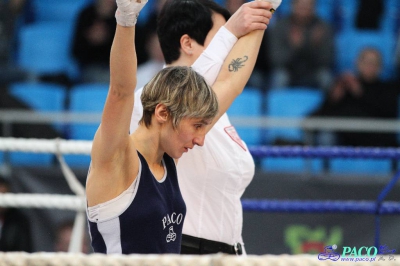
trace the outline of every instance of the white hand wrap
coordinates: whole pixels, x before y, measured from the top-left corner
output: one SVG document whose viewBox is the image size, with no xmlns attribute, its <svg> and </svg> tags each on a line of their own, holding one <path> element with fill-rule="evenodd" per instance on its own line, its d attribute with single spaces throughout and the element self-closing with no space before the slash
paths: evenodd
<svg viewBox="0 0 400 266">
<path fill-rule="evenodd" d="M 271 10 L 272 12 L 276 11 L 276 10 L 280 5 L 282 1 L 283 0 L 268 0 L 268 2 L 269 2 L 273 5 L 273 9 Z"/>
<path fill-rule="evenodd" d="M 141 9 L 144 7 L 148 0 L 116 0 L 117 5 L 118 7 L 115 15 L 117 23 L 122 26 L 127 27 L 131 27 L 135 25 L 137 21 L 137 18 Z"/>
</svg>

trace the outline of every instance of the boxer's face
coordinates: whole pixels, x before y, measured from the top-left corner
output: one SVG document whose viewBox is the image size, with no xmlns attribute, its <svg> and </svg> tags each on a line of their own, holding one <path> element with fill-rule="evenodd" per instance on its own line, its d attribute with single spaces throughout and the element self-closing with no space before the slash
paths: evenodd
<svg viewBox="0 0 400 266">
<path fill-rule="evenodd" d="M 163 139 L 163 147 L 166 153 L 170 156 L 175 159 L 179 159 L 183 154 L 188 152 L 196 146 L 204 146 L 205 136 L 207 132 L 207 127 L 212 121 L 212 119 L 192 118 L 184 117 L 179 123 L 177 128 L 174 128 L 171 121 L 163 127 L 160 134 Z"/>
</svg>

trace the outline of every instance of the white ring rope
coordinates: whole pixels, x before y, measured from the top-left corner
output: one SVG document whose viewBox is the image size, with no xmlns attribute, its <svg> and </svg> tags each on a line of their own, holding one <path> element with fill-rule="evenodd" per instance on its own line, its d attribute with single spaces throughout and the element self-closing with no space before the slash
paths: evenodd
<svg viewBox="0 0 400 266">
<path fill-rule="evenodd" d="M 63 153 L 78 154 L 90 154 L 92 142 L 90 141 L 76 141 L 57 139 L 34 139 L 12 138 L 0 138 L 0 150 L 9 151 L 25 151 L 39 153 L 55 153 L 60 163 L 62 171 L 70 188 L 78 196 L 65 195 L 43 194 L 11 194 L 13 193 L 0 194 L 0 206 L 9 207 L 49 208 L 66 209 L 78 211 L 85 211 L 85 194 L 84 187 L 81 185 L 72 171 L 65 162 L 62 156 Z"/>
<path fill-rule="evenodd" d="M 46 253 L 42 252 L 30 254 L 19 252 L 13 253 L 0 253 L 0 266 L 84 266 L 179 266 L 276 266 L 346 266 L 350 265 L 363 266 L 377 266 L 381 265 L 396 266 L 400 266 L 400 256 L 393 256 L 389 262 L 389 255 L 383 255 L 384 261 L 378 261 L 381 255 L 377 256 L 375 261 L 344 261 L 318 260 L 317 255 L 266 255 L 258 256 L 254 255 L 242 256 L 224 255 L 220 254 L 212 255 L 193 256 L 187 255 L 135 255 L 97 254 L 85 255 L 81 253 Z"/>
<path fill-rule="evenodd" d="M 38 153 L 55 153 L 60 152 L 63 154 L 84 154 L 89 155 L 91 150 L 92 145 L 92 141 L 74 140 L 50 139 L 35 139 L 13 138 L 0 138 L 0 150 L 5 151 L 18 151 Z"/>
<path fill-rule="evenodd" d="M 34 194 L 30 193 L 28 194 L 20 193 L 16 194 L 12 193 L 0 193 L 0 206 L 5 207 L 15 207 L 38 208 L 49 208 L 70 210 L 79 211 L 85 211 L 86 200 L 84 196 L 64 195 L 46 194 Z"/>
<path fill-rule="evenodd" d="M 98 254 L 86 255 L 78 253 L 81 249 L 83 231 L 86 222 L 85 217 L 86 200 L 83 186 L 79 182 L 74 174 L 63 159 L 62 154 L 84 154 L 89 155 L 92 147 L 92 141 L 86 141 L 51 139 L 0 138 L 0 151 L 17 151 L 39 153 L 55 153 L 59 162 L 63 173 L 70 188 L 77 195 L 33 194 L 26 194 L 0 193 L 0 206 L 9 207 L 50 208 L 72 210 L 77 211 L 69 252 L 74 252 L 73 254 L 63 253 L 0 253 L 0 266 L 10 265 L 15 266 L 27 266 L 36 265 L 40 266 L 65 265 L 71 266 L 75 265 L 84 266 L 108 266 L 127 265 L 131 266 L 148 265 L 160 266 L 179 265 L 213 266 L 217 265 L 224 266 L 262 266 L 266 265 L 279 266 L 289 265 L 293 266 L 314 265 L 348 265 L 348 262 L 319 261 L 316 255 L 284 255 L 276 256 L 272 255 L 240 257 L 216 255 L 211 256 L 151 255 L 131 255 L 127 256 L 121 255 L 104 255 Z M 352 265 L 381 265 L 381 262 L 351 262 Z M 396 256 L 388 265 L 400 266 L 400 256 Z"/>
<path fill-rule="evenodd" d="M 61 145 L 61 141 L 60 139 L 56 139 L 56 156 L 60 164 L 61 168 L 62 171 L 70 188 L 76 195 L 80 196 L 84 196 L 85 194 L 85 188 L 84 188 L 76 177 L 72 170 L 69 168 L 62 155 L 62 153 L 60 149 Z"/>
<path fill-rule="evenodd" d="M 92 143 L 91 141 L 76 141 L 57 139 L 50 140 L 46 139 L 34 139 L 12 138 L 0 138 L 0 150 L 9 151 L 18 151 L 40 153 L 54 153 L 59 161 L 62 172 L 70 188 L 77 196 L 62 195 L 14 194 L 0 194 L 0 206 L 11 207 L 51 208 L 75 210 L 77 212 L 72 233 L 69 249 L 70 252 L 78 252 L 81 250 L 82 242 L 81 240 L 83 236 L 86 221 L 85 208 L 86 201 L 85 196 L 85 190 L 73 172 L 64 161 L 63 154 L 90 154 Z"/>
</svg>

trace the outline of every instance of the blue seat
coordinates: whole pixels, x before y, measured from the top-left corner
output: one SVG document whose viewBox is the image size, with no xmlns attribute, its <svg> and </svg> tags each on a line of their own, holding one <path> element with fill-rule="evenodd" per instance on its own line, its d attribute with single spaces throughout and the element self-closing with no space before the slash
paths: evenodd
<svg viewBox="0 0 400 266">
<path fill-rule="evenodd" d="M 356 30 L 355 24 L 356 22 L 357 11 L 361 0 L 338 0 L 337 3 L 339 12 L 338 13 L 340 17 L 339 19 L 340 27 L 340 31 L 352 31 Z M 380 23 L 380 31 L 391 34 L 396 34 L 398 27 L 398 17 L 400 9 L 400 5 L 398 0 L 384 0 L 384 9 Z"/>
<path fill-rule="evenodd" d="M 67 93 L 67 87 L 58 84 L 46 83 L 42 82 L 34 83 L 20 83 L 14 83 L 9 86 L 9 93 L 28 104 L 31 107 L 36 110 L 43 111 L 62 111 L 64 108 L 65 101 Z"/>
<path fill-rule="evenodd" d="M 148 22 L 148 21 L 155 10 L 157 10 L 158 1 L 149 1 L 143 8 L 140 12 L 140 15 L 137 20 L 138 25 L 143 25 Z"/>
<path fill-rule="evenodd" d="M 18 65 L 38 75 L 54 75 L 65 74 L 72 78 L 76 78 L 78 66 L 74 62 L 70 53 L 71 48 L 72 34 L 73 29 L 71 23 L 57 22 L 41 22 L 22 26 L 18 36 L 19 48 L 17 54 L 17 61 Z"/>
<path fill-rule="evenodd" d="M 259 89 L 250 87 L 246 87 L 240 96 L 238 96 L 227 111 L 227 114 L 231 117 L 237 116 L 238 117 L 258 117 L 262 116 L 262 94 Z M 247 145 L 260 145 L 262 141 L 262 132 L 260 128 L 235 127 L 241 139 L 246 142 Z"/>
<path fill-rule="evenodd" d="M 335 15 L 337 7 L 337 5 L 336 0 L 317 0 L 316 11 L 318 15 L 328 23 L 334 23 L 335 21 Z"/>
<path fill-rule="evenodd" d="M 103 110 L 108 91 L 109 85 L 101 83 L 93 83 L 91 84 L 81 84 L 73 87 L 70 92 L 70 104 L 69 111 L 74 112 L 78 112 L 101 113 Z M 94 135 L 99 125 L 100 124 L 76 124 L 72 123 L 69 128 L 69 139 L 78 140 L 93 140 Z M 89 166 L 90 161 L 90 157 L 86 155 L 64 155 L 65 159 L 68 164 L 72 166 Z"/>
<path fill-rule="evenodd" d="M 322 102 L 324 97 L 323 92 L 318 90 L 304 87 L 291 87 L 293 88 L 272 89 L 267 95 L 267 109 L 266 114 L 268 117 L 297 118 L 305 117 L 319 106 Z M 322 159 L 285 158 L 264 158 L 261 163 L 261 167 L 265 171 L 292 172 L 320 172 L 323 168 L 323 163 Z M 303 141 L 304 133 L 300 128 L 273 128 L 266 131 L 268 142 L 272 143 L 278 139 L 281 139 L 294 142 L 299 142 Z"/>
<path fill-rule="evenodd" d="M 351 31 L 355 29 L 355 23 L 356 15 L 359 4 L 358 0 L 354 0 L 350 1 L 346 0 L 338 0 L 337 4 L 339 12 L 338 13 L 339 15 L 340 31 Z"/>
<path fill-rule="evenodd" d="M 385 3 L 385 9 L 381 26 L 383 31 L 390 33 L 392 33 L 397 34 L 399 27 L 400 1 L 396 0 L 386 0 Z"/>
<path fill-rule="evenodd" d="M 382 53 L 383 61 L 382 78 L 387 79 L 391 78 L 394 73 L 394 53 L 396 44 L 396 40 L 393 34 L 389 34 L 384 32 L 368 31 L 345 31 L 338 34 L 335 41 L 336 51 L 336 68 L 339 73 L 346 71 L 356 71 L 356 61 L 359 54 L 364 48 L 369 47 L 378 49 Z"/>
<path fill-rule="evenodd" d="M 266 103 L 267 107 L 266 116 L 274 118 L 301 118 L 305 117 L 313 111 L 317 109 L 322 102 L 324 97 L 323 91 L 305 87 L 287 87 L 289 88 L 272 89 L 268 92 Z M 268 130 L 267 135 L 268 142 L 272 143 L 279 138 L 294 141 L 303 141 L 304 133 L 300 128 L 275 128 Z"/>
<path fill-rule="evenodd" d="M 63 111 L 67 92 L 67 88 L 58 84 L 42 83 L 13 83 L 9 88 L 9 93 L 24 102 L 34 110 L 39 111 L 49 111 L 47 112 L 56 111 Z M 10 158 L 12 165 L 50 165 L 53 158 L 53 154 L 34 154 L 22 152 L 12 152 Z M 60 124 L 54 124 L 56 129 L 62 132 L 63 126 Z"/>
<path fill-rule="evenodd" d="M 391 174 L 392 169 L 392 165 L 390 160 L 386 159 L 367 159 L 339 158 L 329 159 L 329 169 L 331 173 L 338 174 L 344 174 L 373 175 L 387 175 Z"/>
<path fill-rule="evenodd" d="M 79 13 L 87 4 L 91 2 L 91 0 L 33 0 L 32 3 L 34 15 L 35 17 L 35 21 L 41 22 L 46 21 L 62 21 L 67 23 L 75 21 Z"/>
</svg>

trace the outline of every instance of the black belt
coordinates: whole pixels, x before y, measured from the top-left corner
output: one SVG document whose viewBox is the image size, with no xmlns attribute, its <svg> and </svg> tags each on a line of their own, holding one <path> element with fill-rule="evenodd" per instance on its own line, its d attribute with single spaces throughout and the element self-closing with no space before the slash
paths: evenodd
<svg viewBox="0 0 400 266">
<path fill-rule="evenodd" d="M 242 253 L 242 246 L 240 243 L 236 243 L 233 245 L 226 244 L 226 243 L 199 238 L 183 234 L 181 243 L 182 247 L 182 250 L 190 250 L 189 254 L 212 254 L 221 252 L 223 253 L 241 255 Z"/>
</svg>

